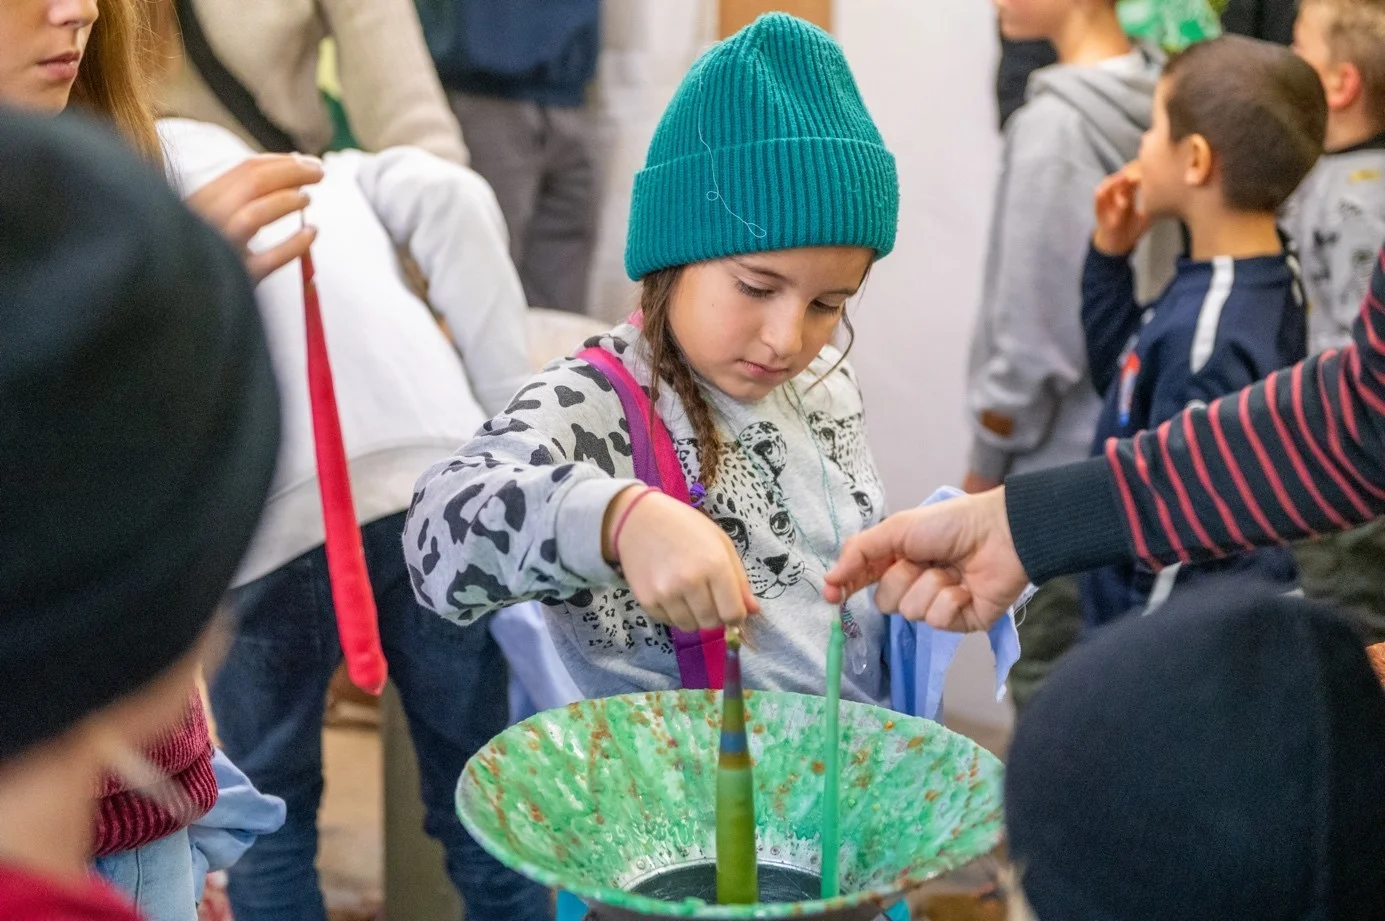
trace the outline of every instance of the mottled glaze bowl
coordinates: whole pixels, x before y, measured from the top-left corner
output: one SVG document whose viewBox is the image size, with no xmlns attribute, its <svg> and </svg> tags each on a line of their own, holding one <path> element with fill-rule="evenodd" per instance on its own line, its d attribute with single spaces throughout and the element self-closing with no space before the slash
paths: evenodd
<svg viewBox="0 0 1385 921">
<path fill-rule="evenodd" d="M 841 896 L 834 899 L 719 906 L 695 897 L 670 900 L 635 891 L 659 891 L 658 881 L 677 869 L 713 863 L 715 784 L 721 708 L 719 691 L 679 691 L 629 695 L 586 701 L 536 715 L 501 734 L 469 762 L 459 782 L 457 800 L 460 819 L 475 839 L 501 862 L 536 881 L 572 892 L 603 918 L 812 919 L 871 919 L 918 885 L 992 851 L 1001 837 L 1001 762 L 972 741 L 931 722 L 871 706 L 841 702 Z M 756 782 L 757 847 L 760 865 L 819 876 L 824 698 L 786 693 L 746 693 L 747 724 Z"/>
</svg>

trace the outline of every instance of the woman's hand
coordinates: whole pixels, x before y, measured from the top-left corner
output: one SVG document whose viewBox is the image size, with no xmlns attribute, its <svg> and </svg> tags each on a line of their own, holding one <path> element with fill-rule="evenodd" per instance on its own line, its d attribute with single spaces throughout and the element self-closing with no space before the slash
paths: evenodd
<svg viewBox="0 0 1385 921">
<path fill-rule="evenodd" d="M 688 632 L 741 623 L 759 608 L 734 545 L 720 527 L 692 507 L 661 493 L 646 494 L 645 488 L 633 487 L 619 494 L 608 509 L 602 539 L 607 559 L 618 563 L 638 602 L 651 618 Z"/>
<path fill-rule="evenodd" d="M 1137 164 L 1131 163 L 1099 184 L 1095 194 L 1096 229 L 1093 242 L 1098 251 L 1109 256 L 1121 256 L 1130 254 L 1148 229 L 1151 221 L 1139 202 L 1141 175 Z"/>
<path fill-rule="evenodd" d="M 305 209 L 309 200 L 302 187 L 318 183 L 323 177 L 322 165 L 317 159 L 295 155 L 259 155 L 240 164 L 200 189 L 186 200 L 188 205 L 219 231 L 243 254 L 248 272 L 256 282 L 306 253 L 317 233 L 313 227 L 304 227 L 283 242 L 261 253 L 252 253 L 248 247 L 250 241 L 261 229 L 286 216 Z"/>
<path fill-rule="evenodd" d="M 858 591 L 878 582 L 875 601 L 881 612 L 898 612 L 910 620 L 923 621 L 936 628 L 960 632 L 985 630 L 1001 618 L 1026 587 L 1028 578 L 1014 546 L 1008 522 L 1004 488 L 894 514 L 879 525 L 848 539 L 834 568 L 827 574 L 826 599 L 840 605 Z"/>
</svg>

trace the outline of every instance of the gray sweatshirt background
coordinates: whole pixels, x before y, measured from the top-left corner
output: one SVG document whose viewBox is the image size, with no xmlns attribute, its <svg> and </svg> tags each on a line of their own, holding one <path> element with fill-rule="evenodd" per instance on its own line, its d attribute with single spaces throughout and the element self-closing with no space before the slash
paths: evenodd
<svg viewBox="0 0 1385 921">
<path fill-rule="evenodd" d="M 1081 272 L 1094 228 L 1093 193 L 1103 179 L 1136 157 L 1143 132 L 1147 129 L 1162 59 L 1155 51 L 1140 49 L 1097 65 L 1054 65 L 1032 74 L 1027 102 L 1007 124 L 986 262 L 981 306 L 970 355 L 968 409 L 974 433 L 970 468 L 994 480 L 1088 457 L 1101 400 L 1090 384 L 1081 318 Z M 1165 224 L 1153 229 L 1134 256 L 1140 299 L 1150 300 L 1171 277 L 1181 243 L 1176 225 Z"/>
<path fill-rule="evenodd" d="M 1309 354 L 1331 348 L 1341 348 L 1351 341 L 1353 326 L 1358 317 L 1385 238 L 1385 134 L 1359 146 L 1324 156 L 1286 205 L 1282 224 L 1294 243 L 1301 262 L 1309 301 Z"/>
</svg>

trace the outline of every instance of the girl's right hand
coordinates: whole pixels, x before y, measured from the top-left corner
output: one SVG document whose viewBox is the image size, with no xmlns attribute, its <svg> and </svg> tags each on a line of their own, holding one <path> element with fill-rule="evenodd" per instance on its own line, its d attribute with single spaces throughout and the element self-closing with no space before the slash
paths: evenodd
<svg viewBox="0 0 1385 921">
<path fill-rule="evenodd" d="M 324 177 L 321 162 L 305 156 L 265 154 L 252 157 L 215 179 L 189 197 L 187 204 L 232 243 L 243 254 L 248 272 L 257 283 L 272 272 L 300 257 L 307 251 L 316 235 L 315 229 L 307 226 L 279 244 L 261 253 L 252 253 L 248 248 L 249 242 L 262 228 L 307 206 L 308 198 L 302 187 L 319 182 Z"/>
<path fill-rule="evenodd" d="M 608 510 L 602 539 L 609 559 L 619 564 L 638 602 L 651 618 L 689 632 L 741 623 L 759 608 L 734 545 L 719 526 L 694 508 L 659 492 L 645 496 L 646 490 L 635 486 L 618 494 Z M 628 510 L 629 514 L 618 535 L 613 533 Z"/>
<path fill-rule="evenodd" d="M 1138 201 L 1141 178 L 1138 164 L 1131 163 L 1102 182 L 1095 192 L 1096 229 L 1093 242 L 1096 249 L 1107 256 L 1121 256 L 1131 254 L 1151 222 Z"/>
</svg>

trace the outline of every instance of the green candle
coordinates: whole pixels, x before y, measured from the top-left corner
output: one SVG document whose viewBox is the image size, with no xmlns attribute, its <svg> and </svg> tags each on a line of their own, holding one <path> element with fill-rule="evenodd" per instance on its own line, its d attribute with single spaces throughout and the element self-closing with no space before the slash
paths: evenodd
<svg viewBox="0 0 1385 921">
<path fill-rule="evenodd" d="M 821 894 L 823 898 L 833 898 L 840 893 L 839 868 L 839 794 L 840 790 L 839 737 L 839 712 L 844 636 L 840 620 L 835 620 L 830 633 L 827 654 L 827 697 L 823 746 L 824 782 L 821 835 L 822 843 L 822 879 Z"/>
<path fill-rule="evenodd" d="M 758 902 L 758 888 L 753 774 L 748 750 L 740 672 L 740 634 L 736 627 L 726 629 L 726 650 L 723 691 L 723 714 L 716 791 L 716 871 L 717 899 L 720 904 L 752 904 Z"/>
</svg>

